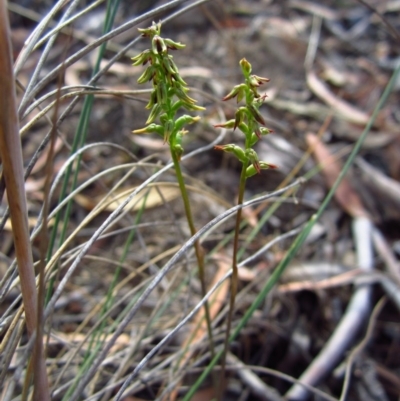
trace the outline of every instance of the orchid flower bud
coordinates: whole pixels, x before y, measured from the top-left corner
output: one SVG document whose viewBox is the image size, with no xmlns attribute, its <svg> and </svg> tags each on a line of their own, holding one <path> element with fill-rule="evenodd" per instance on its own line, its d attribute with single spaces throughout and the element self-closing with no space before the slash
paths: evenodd
<svg viewBox="0 0 400 401">
<path fill-rule="evenodd" d="M 175 82 L 176 82 L 181 85 L 182 89 L 185 89 L 185 91 L 189 91 L 188 90 L 186 87 L 187 83 L 183 80 L 179 73 L 176 73 L 171 76 L 174 78 Z"/>
<path fill-rule="evenodd" d="M 155 104 L 158 103 L 158 97 L 156 89 L 155 91 L 154 89 L 151 93 L 149 102 L 148 103 L 145 107 L 147 109 L 152 109 Z"/>
<path fill-rule="evenodd" d="M 173 76 L 173 75 L 177 74 L 178 70 L 176 66 L 171 57 L 163 57 L 162 62 L 162 64 L 165 70 L 165 72 Z"/>
<path fill-rule="evenodd" d="M 191 104 L 183 103 L 182 106 L 189 111 L 203 111 L 207 109 L 204 107 L 193 104 Z"/>
<path fill-rule="evenodd" d="M 257 126 L 252 134 L 251 139 L 249 146 L 250 144 L 251 148 L 256 143 L 263 137 L 261 136 L 265 136 L 273 132 L 273 131 L 267 128 Z"/>
<path fill-rule="evenodd" d="M 180 161 L 182 155 L 184 151 L 182 145 L 182 136 L 188 132 L 184 130 L 181 130 L 177 132 L 174 139 L 173 138 L 173 143 L 171 143 L 171 147 L 173 151 L 176 155 L 179 161 Z"/>
<path fill-rule="evenodd" d="M 145 37 L 151 37 L 155 35 L 155 34 L 159 34 L 157 31 L 156 27 L 154 23 L 154 21 L 152 25 L 152 26 L 148 28 L 138 28 L 139 32 L 141 32 L 142 35 L 140 36 Z"/>
<path fill-rule="evenodd" d="M 166 86 L 164 82 L 160 82 L 155 88 L 152 92 L 156 92 L 157 102 L 158 103 L 163 104 L 167 101 L 168 97 L 167 90 Z"/>
<path fill-rule="evenodd" d="M 268 78 L 260 77 L 256 75 L 251 75 L 249 78 L 249 82 L 251 86 L 257 87 L 261 86 L 264 83 L 266 83 L 270 81 Z"/>
<path fill-rule="evenodd" d="M 245 77 L 246 79 L 251 74 L 252 68 L 251 64 L 244 58 L 240 60 L 240 64 L 243 74 Z"/>
<path fill-rule="evenodd" d="M 181 99 L 184 104 L 194 105 L 196 102 L 196 101 L 187 95 L 184 90 L 180 87 L 175 89 L 175 93 L 178 98 Z"/>
</svg>

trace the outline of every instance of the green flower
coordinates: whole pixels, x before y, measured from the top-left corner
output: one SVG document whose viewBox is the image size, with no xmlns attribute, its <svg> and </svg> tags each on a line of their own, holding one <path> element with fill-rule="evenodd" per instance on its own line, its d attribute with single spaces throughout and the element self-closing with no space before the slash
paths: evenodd
<svg viewBox="0 0 400 401">
<path fill-rule="evenodd" d="M 138 78 L 137 82 L 140 84 L 142 84 L 151 80 L 152 80 L 156 73 L 156 68 L 153 66 L 149 66 L 149 68 L 148 66 L 139 78 Z"/>
<path fill-rule="evenodd" d="M 155 35 L 152 39 L 152 50 L 153 54 L 160 54 L 164 55 L 167 54 L 167 47 L 164 41 L 159 35 Z"/>
<path fill-rule="evenodd" d="M 242 100 L 245 95 L 246 91 L 246 85 L 244 84 L 239 84 L 241 85 L 236 85 L 229 94 L 225 96 L 222 100 L 224 101 L 229 100 L 235 97 L 237 97 L 237 103 L 238 103 Z"/>
<path fill-rule="evenodd" d="M 159 116 L 162 111 L 163 110 L 161 105 L 157 103 L 158 104 L 155 104 L 151 110 L 150 114 L 146 122 L 146 124 L 150 124 L 154 122 L 157 117 Z"/>
<path fill-rule="evenodd" d="M 133 61 L 133 66 L 144 65 L 148 63 L 148 62 L 152 60 L 152 54 L 150 50 L 146 50 L 144 51 L 138 55 L 130 59 Z"/>
<path fill-rule="evenodd" d="M 246 178 L 248 178 L 255 175 L 260 173 L 260 170 L 275 169 L 279 168 L 276 165 L 262 161 L 259 161 L 258 164 L 258 170 L 254 165 L 250 165 L 246 170 Z"/>
<path fill-rule="evenodd" d="M 245 152 L 245 155 L 247 159 L 254 167 L 259 174 L 260 171 L 260 166 L 258 158 L 258 156 L 255 150 L 251 148 L 247 148 Z"/>
<path fill-rule="evenodd" d="M 260 77 L 256 75 L 251 75 L 249 78 L 249 82 L 252 87 L 258 87 L 265 83 L 269 82 L 270 80 L 267 78 Z"/>
<path fill-rule="evenodd" d="M 164 127 L 153 123 L 154 124 L 150 124 L 143 128 L 132 131 L 132 133 L 136 134 L 151 133 L 156 133 L 161 136 L 165 135 L 164 134 Z"/>
<path fill-rule="evenodd" d="M 176 42 L 170 39 L 164 39 L 164 41 L 169 49 L 174 50 L 180 50 L 185 48 L 187 46 L 178 42 Z"/>
<path fill-rule="evenodd" d="M 234 130 L 244 122 L 247 117 L 248 113 L 248 109 L 245 107 L 241 107 L 236 111 L 235 115 L 235 119 Z"/>
<path fill-rule="evenodd" d="M 219 150 L 226 151 L 224 152 L 232 153 L 243 163 L 247 162 L 247 158 L 243 149 L 237 145 L 233 144 L 229 144 L 225 145 L 218 145 L 214 146 L 214 149 Z"/>
<path fill-rule="evenodd" d="M 231 119 L 224 123 L 214 125 L 215 128 L 225 128 L 230 129 L 234 128 L 235 124 L 235 120 L 233 119 Z"/>
</svg>

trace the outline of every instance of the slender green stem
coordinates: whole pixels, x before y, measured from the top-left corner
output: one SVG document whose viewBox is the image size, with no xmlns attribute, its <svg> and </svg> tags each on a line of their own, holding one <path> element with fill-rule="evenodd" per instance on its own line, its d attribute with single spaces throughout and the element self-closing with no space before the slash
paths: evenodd
<svg viewBox="0 0 400 401">
<path fill-rule="evenodd" d="M 190 230 L 192 236 L 196 234 L 197 231 L 195 227 L 191 210 L 190 203 L 186 187 L 180 165 L 178 157 L 174 149 L 170 147 L 173 162 L 184 205 L 186 217 Z M 198 272 L 201 286 L 202 298 L 206 295 L 207 291 L 205 279 L 204 252 L 198 239 L 194 244 L 195 252 L 198 265 Z M 208 301 L 204 305 L 208 336 L 209 338 L 211 355 L 214 356 L 215 354 L 212 331 L 210 311 Z"/>
<path fill-rule="evenodd" d="M 239 249 L 239 238 L 242 214 L 242 210 L 241 208 L 237 211 L 233 245 L 232 266 L 231 286 L 228 317 L 227 318 L 227 326 L 225 336 L 221 365 L 220 399 L 222 399 L 224 389 L 225 379 L 226 358 L 228 351 L 230 334 L 234 311 L 235 302 L 238 286 L 238 274 L 237 257 Z M 238 199 L 237 205 L 239 205 L 243 203 L 246 182 L 246 170 L 248 166 L 248 163 L 243 163 L 240 177 Z"/>
</svg>

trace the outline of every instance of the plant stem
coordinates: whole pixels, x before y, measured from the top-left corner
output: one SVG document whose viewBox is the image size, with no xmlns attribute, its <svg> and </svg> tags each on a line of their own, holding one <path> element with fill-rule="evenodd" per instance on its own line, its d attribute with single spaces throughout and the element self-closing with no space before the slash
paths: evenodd
<svg viewBox="0 0 400 401">
<path fill-rule="evenodd" d="M 179 187 L 181 192 L 183 202 L 187 221 L 190 229 L 191 235 L 195 235 L 197 231 L 195 227 L 191 210 L 190 203 L 187 191 L 181 169 L 178 156 L 171 145 L 170 149 Z M 198 264 L 198 273 L 201 285 L 202 298 L 206 295 L 207 291 L 205 279 L 204 254 L 199 240 L 196 240 L 194 244 L 195 253 Z M 215 353 L 212 331 L 210 311 L 208 301 L 204 305 L 207 328 L 210 346 L 211 356 L 214 357 Z"/>
<path fill-rule="evenodd" d="M 240 227 L 242 212 L 242 207 L 237 211 L 236 218 L 234 237 L 233 245 L 232 266 L 231 287 L 229 305 L 229 310 L 227 320 L 227 326 L 225 336 L 223 353 L 222 355 L 221 368 L 220 395 L 219 399 L 222 399 L 224 389 L 225 381 L 226 356 L 228 351 L 230 334 L 234 311 L 235 302 L 238 285 L 238 275 L 237 256 L 239 249 L 239 241 Z M 239 205 L 243 203 L 246 181 L 246 170 L 248 166 L 248 163 L 243 163 L 240 178 L 237 204 Z"/>
<path fill-rule="evenodd" d="M 11 32 L 6 2 L 0 0 L 0 85 L 1 89 L 0 104 L 0 159 L 2 163 L 2 176 L 7 189 L 7 195 L 10 212 L 15 253 L 20 281 L 23 305 L 25 313 L 25 322 L 29 338 L 35 334 L 37 338 L 30 365 L 33 370 L 34 379 L 33 400 L 50 400 L 50 395 L 43 344 L 42 331 L 38 326 L 38 322 L 42 324 L 38 310 L 36 281 L 28 221 L 28 212 L 24 178 L 23 156 L 19 134 L 15 82 L 12 59 Z M 29 373 L 27 371 L 25 383 L 29 383 Z"/>
</svg>

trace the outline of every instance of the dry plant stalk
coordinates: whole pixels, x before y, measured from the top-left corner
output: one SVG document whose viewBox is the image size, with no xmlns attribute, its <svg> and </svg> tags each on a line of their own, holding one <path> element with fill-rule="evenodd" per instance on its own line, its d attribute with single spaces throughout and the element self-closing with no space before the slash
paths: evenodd
<svg viewBox="0 0 400 401">
<path fill-rule="evenodd" d="M 3 173 L 6 186 L 14 239 L 14 244 L 20 279 L 27 329 L 30 337 L 36 332 L 38 311 L 36 286 L 32 252 L 28 225 L 22 152 L 19 134 L 15 92 L 9 24 L 5 2 L 1 0 L 0 5 L 0 86 L 2 93 L 0 100 L 0 153 L 3 165 Z M 43 352 L 40 348 L 33 354 L 34 378 L 34 399 L 40 401 L 50 400 L 45 361 Z"/>
</svg>

